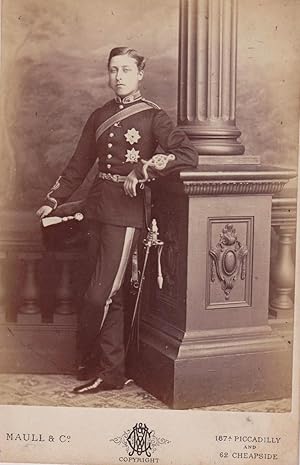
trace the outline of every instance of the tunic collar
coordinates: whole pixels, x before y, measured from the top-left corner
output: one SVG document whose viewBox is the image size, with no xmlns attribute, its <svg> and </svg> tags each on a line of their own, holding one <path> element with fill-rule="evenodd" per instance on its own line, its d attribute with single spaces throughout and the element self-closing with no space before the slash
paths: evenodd
<svg viewBox="0 0 300 465">
<path fill-rule="evenodd" d="M 123 99 L 117 95 L 115 99 L 117 103 L 121 103 L 126 104 L 134 102 L 137 100 L 141 99 L 141 93 L 139 90 L 135 92 L 135 93 L 125 97 Z"/>
</svg>

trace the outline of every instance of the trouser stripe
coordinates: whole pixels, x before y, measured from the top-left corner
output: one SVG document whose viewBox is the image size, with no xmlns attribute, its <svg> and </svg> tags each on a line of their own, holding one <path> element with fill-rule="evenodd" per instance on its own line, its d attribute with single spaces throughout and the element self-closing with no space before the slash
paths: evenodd
<svg viewBox="0 0 300 465">
<path fill-rule="evenodd" d="M 109 305 L 110 305 L 112 301 L 111 299 L 120 288 L 122 284 L 130 255 L 131 250 L 135 232 L 135 228 L 131 227 L 127 227 L 126 229 L 124 241 L 123 248 L 118 270 L 113 283 L 111 291 L 105 305 L 104 312 L 100 328 L 101 329 L 103 325 L 107 315 L 109 309 Z"/>
</svg>

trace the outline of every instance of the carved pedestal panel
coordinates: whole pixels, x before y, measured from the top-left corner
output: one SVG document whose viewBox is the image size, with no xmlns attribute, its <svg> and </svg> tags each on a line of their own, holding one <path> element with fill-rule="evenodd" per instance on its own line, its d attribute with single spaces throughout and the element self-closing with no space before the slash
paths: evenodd
<svg viewBox="0 0 300 465">
<path fill-rule="evenodd" d="M 268 323 L 271 213 L 272 192 L 280 189 L 286 181 L 287 173 L 276 171 L 272 173 L 261 168 L 252 172 L 245 167 L 233 173 L 227 168 L 214 172 L 214 179 L 209 168 L 191 173 L 182 173 L 183 182 L 173 183 L 156 191 L 154 215 L 157 219 L 160 230 L 160 237 L 165 243 L 162 255 L 164 285 L 161 291 L 156 285 L 155 255 L 149 269 L 143 304 L 139 359 L 133 370 L 135 378 L 143 387 L 174 408 L 182 408 L 275 398 L 290 395 L 291 371 L 291 353 L 289 345 L 273 332 Z"/>
</svg>

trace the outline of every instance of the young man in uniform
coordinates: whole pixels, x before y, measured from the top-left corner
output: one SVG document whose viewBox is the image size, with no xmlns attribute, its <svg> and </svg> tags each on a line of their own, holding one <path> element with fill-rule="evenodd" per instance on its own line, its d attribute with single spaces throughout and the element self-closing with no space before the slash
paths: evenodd
<svg viewBox="0 0 300 465">
<path fill-rule="evenodd" d="M 168 115 L 155 104 L 142 98 L 138 87 L 144 75 L 145 59 L 134 50 L 123 46 L 112 50 L 109 55 L 108 66 L 109 85 L 115 93 L 115 98 L 93 112 L 85 125 L 74 155 L 48 194 L 46 203 L 36 213 L 42 218 L 48 215 L 59 205 L 65 202 L 81 184 L 97 159 L 99 171 L 86 199 L 84 213 L 93 226 L 88 251 L 95 259 L 94 270 L 85 294 L 78 327 L 78 343 L 80 354 L 80 365 L 78 369 L 78 379 L 90 380 L 86 384 L 76 387 L 73 392 L 79 394 L 92 393 L 114 389 L 122 389 L 126 380 L 124 371 L 125 355 L 123 335 L 124 316 L 123 311 L 122 285 L 125 271 L 145 223 L 144 199 L 143 191 L 140 187 L 144 181 L 173 173 L 185 168 L 197 166 L 198 157 L 196 151 L 184 133 L 174 126 Z M 164 153 L 154 154 L 157 146 L 161 147 Z"/>
</svg>

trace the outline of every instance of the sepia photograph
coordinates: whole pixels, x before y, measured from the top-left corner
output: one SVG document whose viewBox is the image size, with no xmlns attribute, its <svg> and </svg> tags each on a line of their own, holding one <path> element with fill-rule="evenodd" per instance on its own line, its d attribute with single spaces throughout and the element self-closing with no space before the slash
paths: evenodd
<svg viewBox="0 0 300 465">
<path fill-rule="evenodd" d="M 0 463 L 107 465 L 127 463 L 157 463 L 162 465 L 267 464 L 299 465 L 299 429 L 299 248 L 298 170 L 299 158 L 299 0 L 51 0 L 1 0 L 0 195 Z"/>
</svg>

